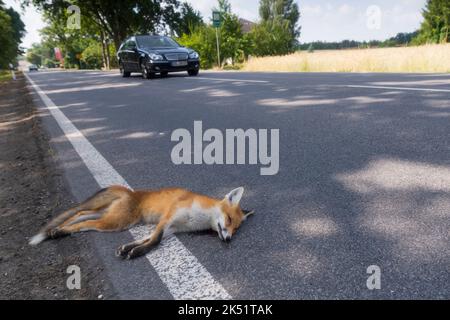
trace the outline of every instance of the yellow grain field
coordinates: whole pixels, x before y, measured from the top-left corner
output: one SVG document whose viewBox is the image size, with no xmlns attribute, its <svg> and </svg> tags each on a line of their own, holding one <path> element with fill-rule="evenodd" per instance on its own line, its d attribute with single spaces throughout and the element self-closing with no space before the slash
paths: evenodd
<svg viewBox="0 0 450 320">
<path fill-rule="evenodd" d="M 422 73 L 429 72 L 450 73 L 450 44 L 442 44 L 440 45 L 429 45 L 414 47 L 363 49 L 333 50 L 316 51 L 311 53 L 304 51 L 284 56 L 278 56 L 258 58 L 252 58 L 244 64 L 242 71 L 269 72 L 382 72 L 413 72 Z"/>
</svg>

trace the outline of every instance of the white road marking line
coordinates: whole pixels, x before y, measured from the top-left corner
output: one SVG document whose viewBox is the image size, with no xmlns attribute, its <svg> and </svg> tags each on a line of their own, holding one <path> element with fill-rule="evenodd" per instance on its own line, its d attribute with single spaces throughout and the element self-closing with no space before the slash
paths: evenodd
<svg viewBox="0 0 450 320">
<path fill-rule="evenodd" d="M 209 80 L 213 81 L 217 81 L 234 82 L 253 83 L 269 83 L 269 81 L 259 80 L 253 80 L 237 79 L 221 78 L 217 78 L 199 77 L 189 77 L 189 79 Z"/>
<path fill-rule="evenodd" d="M 161 247 L 145 256 L 156 271 L 169 290 L 173 297 L 177 300 L 193 299 L 198 300 L 203 299 L 207 300 L 218 299 L 233 299 L 226 290 L 213 277 L 191 252 L 174 236 L 165 240 L 161 243 Z M 25 75 L 46 106 L 91 173 L 101 188 L 117 184 L 130 187 L 125 180 L 100 153 L 72 123 L 44 92 L 34 82 L 26 73 Z M 138 227 L 129 231 L 136 240 L 142 239 L 146 227 Z"/>
<path fill-rule="evenodd" d="M 360 88 L 379 89 L 400 90 L 409 91 L 420 91 L 439 92 L 450 92 L 450 90 L 443 89 L 423 88 L 400 87 L 382 86 L 373 86 L 355 85 L 345 85 L 345 87 L 356 88 Z"/>
</svg>

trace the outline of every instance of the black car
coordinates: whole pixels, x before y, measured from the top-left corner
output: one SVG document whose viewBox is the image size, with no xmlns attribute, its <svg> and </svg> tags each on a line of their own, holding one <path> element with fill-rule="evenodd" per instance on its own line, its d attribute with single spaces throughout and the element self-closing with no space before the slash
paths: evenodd
<svg viewBox="0 0 450 320">
<path fill-rule="evenodd" d="M 131 37 L 124 41 L 117 54 L 121 73 L 124 77 L 129 77 L 132 72 L 140 72 L 145 79 L 153 79 L 157 73 L 164 77 L 170 72 L 176 72 L 187 71 L 190 76 L 195 76 L 199 74 L 200 62 L 198 53 L 193 50 L 181 46 L 175 41 L 169 37 L 164 36 L 146 35 L 139 35 Z"/>
</svg>

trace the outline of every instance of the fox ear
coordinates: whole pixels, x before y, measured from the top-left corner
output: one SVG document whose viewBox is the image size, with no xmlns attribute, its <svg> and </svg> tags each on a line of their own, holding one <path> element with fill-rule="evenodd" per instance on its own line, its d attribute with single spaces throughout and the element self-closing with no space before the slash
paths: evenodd
<svg viewBox="0 0 450 320">
<path fill-rule="evenodd" d="M 244 215 L 243 220 L 244 221 L 250 216 L 254 215 L 255 213 L 255 211 L 253 210 L 249 211 L 247 210 L 243 210 Z"/>
<path fill-rule="evenodd" d="M 231 205 L 235 206 L 239 204 L 242 198 L 244 192 L 244 188 L 242 187 L 235 189 L 228 194 L 227 194 L 225 198 Z"/>
</svg>

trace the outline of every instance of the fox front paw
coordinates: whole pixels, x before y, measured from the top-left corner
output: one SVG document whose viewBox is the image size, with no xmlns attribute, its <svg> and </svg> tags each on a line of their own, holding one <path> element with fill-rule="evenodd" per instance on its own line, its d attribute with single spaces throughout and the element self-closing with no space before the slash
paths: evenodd
<svg viewBox="0 0 450 320">
<path fill-rule="evenodd" d="M 132 243 L 126 244 L 119 247 L 116 251 L 116 256 L 122 258 L 126 258 L 129 252 L 133 249 L 139 245 L 133 241 Z"/>
<path fill-rule="evenodd" d="M 118 248 L 117 249 L 115 255 L 116 253 L 116 257 L 122 258 L 126 258 L 129 251 L 129 249 L 128 251 L 125 245 L 123 245 Z"/>
<path fill-rule="evenodd" d="M 136 247 L 130 251 L 126 257 L 127 260 L 131 260 L 142 256 L 146 254 L 149 250 L 145 249 L 147 248 L 140 247 Z"/>
</svg>

